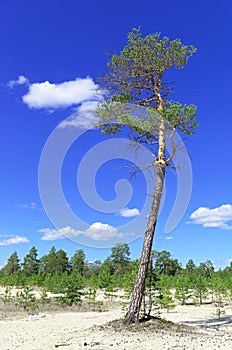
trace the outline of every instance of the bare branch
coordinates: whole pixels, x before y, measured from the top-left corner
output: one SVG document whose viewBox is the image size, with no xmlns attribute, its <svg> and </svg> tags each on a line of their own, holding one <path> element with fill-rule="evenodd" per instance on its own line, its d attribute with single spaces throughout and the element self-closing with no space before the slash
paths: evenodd
<svg viewBox="0 0 232 350">
<path fill-rule="evenodd" d="M 176 150 L 175 145 L 173 139 L 173 137 L 176 131 L 176 128 L 174 128 L 172 133 L 169 135 L 167 132 L 166 134 L 169 139 L 171 143 L 172 149 L 172 153 L 170 157 L 166 160 L 166 164 L 167 164 L 174 158 Z"/>
</svg>

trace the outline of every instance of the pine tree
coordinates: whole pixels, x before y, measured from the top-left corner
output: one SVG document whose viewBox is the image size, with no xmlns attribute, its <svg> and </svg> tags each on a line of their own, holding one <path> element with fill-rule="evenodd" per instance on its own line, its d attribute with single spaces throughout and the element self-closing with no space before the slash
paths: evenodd
<svg viewBox="0 0 232 350">
<path fill-rule="evenodd" d="M 183 105 L 170 99 L 171 85 L 165 81 L 164 75 L 173 67 L 179 69 L 183 68 L 191 56 L 195 53 L 196 49 L 192 46 L 183 45 L 179 39 L 171 41 L 166 37 L 161 38 L 159 33 L 142 36 L 140 29 L 134 29 L 128 35 L 128 42 L 120 54 L 114 54 L 108 64 L 109 69 L 102 79 L 102 87 L 112 94 L 110 98 L 98 108 L 97 112 L 100 119 L 98 126 L 102 129 L 103 133 L 117 134 L 125 128 L 130 129 L 130 136 L 135 142 L 142 143 L 150 149 L 154 159 L 155 175 L 156 180 L 144 241 L 140 263 L 128 311 L 125 318 L 125 323 L 128 324 L 139 321 L 139 314 L 145 287 L 145 282 L 147 274 L 155 229 L 162 196 L 166 167 L 169 166 L 175 154 L 176 149 L 173 138 L 176 130 L 188 135 L 193 134 L 196 126 L 196 107 L 192 105 Z M 165 150 L 167 138 L 171 141 L 172 147 L 172 155 L 167 155 Z M 136 107 L 147 111 L 142 117 L 135 113 Z"/>
<path fill-rule="evenodd" d="M 16 251 L 14 251 L 8 259 L 8 260 L 6 264 L 3 269 L 4 274 L 7 276 L 11 275 L 20 271 L 21 267 L 20 262 L 20 260 Z"/>
<path fill-rule="evenodd" d="M 38 256 L 38 250 L 33 246 L 29 252 L 24 258 L 22 265 L 23 267 L 23 271 L 27 277 L 30 276 L 35 275 L 38 273 L 39 269 L 39 259 L 37 258 Z"/>
</svg>

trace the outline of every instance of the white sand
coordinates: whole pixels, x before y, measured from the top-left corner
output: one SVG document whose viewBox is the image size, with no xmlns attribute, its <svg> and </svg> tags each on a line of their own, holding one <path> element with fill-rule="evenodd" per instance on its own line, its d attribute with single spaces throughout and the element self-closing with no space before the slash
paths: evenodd
<svg viewBox="0 0 232 350">
<path fill-rule="evenodd" d="M 204 349 L 215 350 L 217 349 L 232 350 L 232 306 L 225 306 L 226 313 L 219 321 L 214 314 L 216 308 L 212 305 L 204 305 L 202 306 L 177 306 L 174 310 L 169 313 L 164 312 L 163 317 L 178 323 L 184 323 L 194 327 L 194 331 L 186 332 L 187 331 L 175 332 L 172 330 L 164 331 L 160 330 L 154 331 L 145 330 L 139 333 L 133 333 L 126 330 L 117 331 L 103 325 L 108 321 L 119 318 L 122 314 L 120 310 L 113 310 L 106 312 L 67 313 L 41 314 L 20 318 L 0 320 L 0 350 L 45 350 L 54 349 L 75 350 L 80 349 L 107 350 L 111 349 L 128 350 L 147 350 L 154 349 L 169 350 L 173 349 L 177 350 L 186 349 L 193 350 Z"/>
</svg>

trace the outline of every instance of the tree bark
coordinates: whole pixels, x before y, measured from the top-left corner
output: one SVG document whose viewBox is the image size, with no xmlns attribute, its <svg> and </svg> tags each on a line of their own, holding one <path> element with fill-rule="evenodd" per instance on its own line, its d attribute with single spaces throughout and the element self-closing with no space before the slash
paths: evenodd
<svg viewBox="0 0 232 350">
<path fill-rule="evenodd" d="M 155 159 L 156 179 L 153 197 L 150 211 L 146 230 L 145 235 L 140 263 L 131 299 L 127 313 L 125 317 L 124 324 L 139 323 L 139 314 L 144 293 L 145 289 L 145 282 L 148 270 L 150 259 L 154 234 L 158 216 L 163 189 L 165 173 L 166 162 L 165 155 L 165 144 L 166 132 L 165 121 L 161 118 L 159 126 L 158 151 L 158 155 Z M 155 82 L 152 74 L 151 79 L 151 83 L 153 87 L 154 91 L 154 95 L 157 101 L 157 110 L 162 111 L 163 107 L 163 103 L 161 94 L 159 88 L 161 84 L 161 75 L 158 75 Z"/>
<path fill-rule="evenodd" d="M 154 234 L 158 216 L 163 188 L 164 182 L 166 161 L 165 163 L 165 127 L 164 122 L 161 122 L 159 136 L 159 143 L 158 158 L 155 162 L 156 170 L 156 179 L 153 197 L 146 230 L 145 235 L 140 263 L 131 299 L 127 313 L 125 317 L 124 324 L 139 323 L 139 314 L 143 296 L 145 289 L 145 282 L 148 270 L 150 259 Z"/>
<path fill-rule="evenodd" d="M 145 282 L 147 274 L 154 235 L 161 199 L 164 181 L 165 171 L 165 166 L 160 163 L 156 165 L 156 181 L 153 199 L 148 221 L 147 227 L 145 235 L 140 263 L 130 303 L 128 311 L 125 318 L 125 324 L 138 323 L 139 321 L 139 314 L 143 296 L 145 288 Z"/>
</svg>

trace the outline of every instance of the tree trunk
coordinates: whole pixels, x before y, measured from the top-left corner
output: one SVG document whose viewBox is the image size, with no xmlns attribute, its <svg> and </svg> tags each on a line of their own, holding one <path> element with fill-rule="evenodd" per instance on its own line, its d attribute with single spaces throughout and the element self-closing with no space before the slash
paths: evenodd
<svg viewBox="0 0 232 350">
<path fill-rule="evenodd" d="M 143 296 L 145 288 L 145 282 L 149 265 L 153 239 L 155 229 L 159 210 L 161 199 L 164 181 L 165 171 L 165 163 L 158 160 L 156 163 L 156 180 L 153 198 L 146 231 L 143 246 L 142 253 L 140 261 L 139 269 L 137 275 L 128 311 L 126 315 L 124 323 L 126 324 L 137 323 L 139 322 L 139 314 Z"/>
<path fill-rule="evenodd" d="M 130 303 L 124 322 L 125 324 L 138 323 L 139 321 L 139 314 L 144 293 L 145 289 L 145 282 L 148 270 L 150 259 L 154 234 L 158 216 L 163 188 L 164 182 L 166 161 L 165 156 L 165 144 L 166 132 L 165 121 L 161 118 L 159 126 L 158 149 L 158 156 L 155 160 L 156 175 L 156 179 L 153 197 L 143 244 L 142 254 L 141 256 L 140 263 L 135 283 Z M 153 77 L 151 82 L 154 88 L 154 93 L 158 104 L 157 109 L 158 111 L 162 111 L 163 103 L 161 95 L 159 88 L 161 81 L 161 77 L 157 76 L 156 82 L 154 82 Z"/>
</svg>

